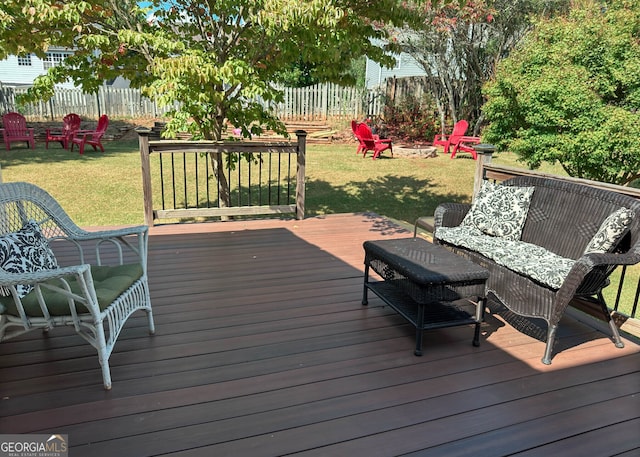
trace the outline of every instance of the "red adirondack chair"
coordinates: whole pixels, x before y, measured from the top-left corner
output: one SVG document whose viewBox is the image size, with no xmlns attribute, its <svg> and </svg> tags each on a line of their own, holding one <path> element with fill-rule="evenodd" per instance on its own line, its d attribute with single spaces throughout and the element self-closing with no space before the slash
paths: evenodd
<svg viewBox="0 0 640 457">
<path fill-rule="evenodd" d="M 61 129 L 46 129 L 46 149 L 48 149 L 48 142 L 59 142 L 64 149 L 68 149 L 71 141 L 76 133 L 80 130 L 81 120 L 80 116 L 74 113 L 70 113 L 63 118 L 63 125 Z"/>
<path fill-rule="evenodd" d="M 450 158 L 453 159 L 458 151 L 467 152 L 471 154 L 474 160 L 477 160 L 477 151 L 472 147 L 464 143 L 470 143 L 477 144 L 481 141 L 480 137 L 468 136 L 461 136 L 458 140 L 454 145 Z"/>
<path fill-rule="evenodd" d="M 92 131 L 86 131 L 80 130 L 73 137 L 71 141 L 71 150 L 72 152 L 75 144 L 79 145 L 79 153 L 83 155 L 84 151 L 85 145 L 91 145 L 95 151 L 99 147 L 102 152 L 104 152 L 104 148 L 101 142 L 102 137 L 105 133 L 108 126 L 108 119 L 107 115 L 103 115 L 99 118 L 96 130 Z"/>
<path fill-rule="evenodd" d="M 471 147 L 463 143 L 480 143 L 480 137 L 464 136 L 468 128 L 468 122 L 465 120 L 459 120 L 454 126 L 452 133 L 449 135 L 442 135 L 438 134 L 434 137 L 433 144 L 434 146 L 439 145 L 443 146 L 444 150 L 443 152 L 447 154 L 451 152 L 451 158 L 454 158 L 456 153 L 460 151 L 471 153 L 475 161 L 477 157 L 477 152 Z"/>
<path fill-rule="evenodd" d="M 357 129 L 359 124 L 357 121 L 353 120 L 351 122 L 351 126 L 354 136 L 358 142 L 359 143 L 357 149 L 356 154 L 360 154 L 362 152 L 366 150 L 366 147 L 363 143 L 358 136 Z"/>
<path fill-rule="evenodd" d="M 352 131 L 355 137 L 359 144 L 356 153 L 359 154 L 362 152 L 367 150 L 366 146 L 360 138 L 358 137 L 357 128 L 360 123 L 352 119 L 351 123 Z M 379 139 L 379 136 L 375 134 L 371 135 L 373 136 L 374 141 Z"/>
<path fill-rule="evenodd" d="M 35 149 L 35 145 L 34 128 L 27 128 L 26 119 L 20 114 L 13 111 L 2 116 L 3 123 L 3 127 L 0 131 L 3 135 L 6 150 L 10 150 L 10 144 L 13 142 L 25 142 L 29 145 L 31 149 Z"/>
<path fill-rule="evenodd" d="M 444 150 L 443 152 L 447 154 L 450 153 L 451 146 L 456 144 L 459 138 L 463 136 L 466 132 L 468 128 L 468 122 L 465 120 L 460 120 L 455 124 L 452 132 L 450 135 L 446 135 L 436 134 L 433 141 L 433 147 L 438 145 L 443 146 Z"/>
<path fill-rule="evenodd" d="M 356 135 L 359 141 L 362 145 L 361 148 L 364 159 L 367 151 L 373 151 L 373 160 L 377 159 L 383 151 L 388 150 L 390 151 L 392 158 L 393 156 L 392 143 L 392 139 L 381 139 L 373 135 L 368 125 L 364 123 L 357 124 Z"/>
</svg>

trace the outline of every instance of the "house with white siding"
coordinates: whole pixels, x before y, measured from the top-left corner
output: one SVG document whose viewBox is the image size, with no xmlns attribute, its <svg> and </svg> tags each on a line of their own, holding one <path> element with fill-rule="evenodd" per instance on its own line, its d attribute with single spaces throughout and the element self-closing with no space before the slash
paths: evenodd
<svg viewBox="0 0 640 457">
<path fill-rule="evenodd" d="M 8 56 L 6 59 L 0 60 L 0 84 L 6 87 L 27 87 L 32 85 L 36 77 L 45 74 L 49 68 L 60 64 L 69 56 L 73 54 L 73 51 L 67 48 L 59 48 L 51 47 L 47 53 L 45 58 L 42 59 L 32 53 L 25 56 Z M 119 76 L 114 79 L 105 82 L 104 85 L 116 88 L 126 88 L 130 87 L 130 81 Z M 64 83 L 57 84 L 56 87 L 64 89 L 70 89 L 79 88 L 70 80 Z"/>
<path fill-rule="evenodd" d="M 46 57 L 42 59 L 33 53 L 22 56 L 18 56 L 12 55 L 0 61 L 0 83 L 5 86 L 12 86 L 16 87 L 32 85 L 35 78 L 46 73 L 49 68 L 59 65 L 69 56 L 73 54 L 72 50 L 65 48 L 52 48 L 46 53 Z M 63 88 L 74 88 L 74 83 L 70 81 L 57 86 Z"/>
<path fill-rule="evenodd" d="M 34 54 L 19 56 L 12 55 L 0 61 L 0 83 L 5 86 L 19 87 L 32 85 L 36 77 L 46 73 L 49 68 L 61 64 L 73 51 L 67 48 L 57 48 L 51 47 L 43 60 Z M 366 87 L 370 89 L 385 84 L 386 79 L 395 77 L 424 76 L 425 72 L 416 60 L 408 54 L 402 53 L 395 55 L 396 63 L 393 68 L 384 67 L 372 60 L 367 59 L 365 74 Z M 117 77 L 115 81 L 110 81 L 106 84 L 115 87 L 129 87 L 128 81 Z M 70 89 L 76 87 L 72 81 L 56 85 L 61 88 Z"/>
<path fill-rule="evenodd" d="M 366 87 L 369 89 L 384 85 L 386 80 L 394 77 L 398 78 L 416 76 L 425 76 L 426 73 L 419 63 L 410 55 L 406 53 L 401 53 L 394 56 L 396 61 L 395 67 L 391 68 L 383 67 L 378 63 L 367 58 L 365 74 Z"/>
</svg>

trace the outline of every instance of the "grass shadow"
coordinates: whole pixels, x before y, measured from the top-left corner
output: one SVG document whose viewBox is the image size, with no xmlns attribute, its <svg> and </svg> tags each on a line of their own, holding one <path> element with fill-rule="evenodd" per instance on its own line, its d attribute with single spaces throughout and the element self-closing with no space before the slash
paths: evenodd
<svg viewBox="0 0 640 457">
<path fill-rule="evenodd" d="M 462 192 L 442 192 L 441 187 L 434 181 L 430 179 L 420 179 L 410 176 L 394 176 L 379 177 L 371 179 L 352 180 L 344 184 L 336 185 L 323 180 L 311 179 L 307 181 L 306 200 L 307 215 L 311 216 L 336 213 L 360 212 L 365 213 L 370 212 L 383 215 L 398 220 L 412 222 L 419 217 L 432 215 L 439 204 L 445 202 L 469 202 L 469 194 Z"/>
</svg>

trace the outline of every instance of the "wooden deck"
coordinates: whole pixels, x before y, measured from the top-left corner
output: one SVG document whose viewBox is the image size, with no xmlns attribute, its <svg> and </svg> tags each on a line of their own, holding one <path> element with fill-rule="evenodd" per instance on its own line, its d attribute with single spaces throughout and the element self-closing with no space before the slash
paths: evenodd
<svg viewBox="0 0 640 457">
<path fill-rule="evenodd" d="M 563 320 L 552 366 L 540 364 L 545 344 L 513 328 L 496 315 L 486 316 L 480 348 L 472 347 L 473 326 L 426 331 L 423 357 L 414 357 L 414 330 L 378 299 L 370 296 L 369 307 L 361 306 L 364 240 L 408 236 L 406 231 L 375 215 L 338 215 L 299 221 L 260 221 L 162 226 L 151 229 L 149 272 L 157 335 L 147 336 L 143 316 L 130 318 L 111 357 L 113 390 L 104 392 L 96 353 L 70 330 L 58 329 L 45 337 L 39 331 L 0 344 L 0 433 L 52 433 L 68 435 L 71 456 L 277 456 L 281 455 L 330 456 L 468 456 L 581 456 L 638 455 L 640 448 L 640 345 L 626 339 L 626 348 L 617 350 L 607 336 L 572 318 Z"/>
</svg>

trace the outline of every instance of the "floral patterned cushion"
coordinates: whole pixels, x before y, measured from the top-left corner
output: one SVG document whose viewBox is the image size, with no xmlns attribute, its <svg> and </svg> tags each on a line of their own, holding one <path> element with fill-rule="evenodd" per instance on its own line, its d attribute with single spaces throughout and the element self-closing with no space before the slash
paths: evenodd
<svg viewBox="0 0 640 457">
<path fill-rule="evenodd" d="M 57 268 L 57 262 L 55 257 L 48 244 L 47 240 L 43 235 L 38 224 L 33 221 L 28 221 L 21 229 L 16 232 L 6 234 L 0 238 L 0 267 L 7 272 L 14 273 L 25 273 Z M 32 290 L 32 285 L 18 285 L 16 288 L 19 296 L 24 297 Z M 4 287 L 0 287 L 0 295 L 6 296 L 10 295 L 10 291 Z"/>
<path fill-rule="evenodd" d="M 484 233 L 474 226 L 461 224 L 460 226 L 454 227 L 436 227 L 434 235 L 438 240 L 442 240 L 454 245 L 463 245 L 463 243 L 468 243 L 470 238 L 481 237 Z"/>
<path fill-rule="evenodd" d="M 585 249 L 584 254 L 593 253 L 603 253 L 610 252 L 617 244 L 629 227 L 634 217 L 634 212 L 626 208 L 619 208 L 607 217 L 602 223 L 600 227 Z"/>
<path fill-rule="evenodd" d="M 498 264 L 518 273 L 531 278 L 554 289 L 560 288 L 575 262 L 574 260 L 561 257 L 539 246 L 524 242 L 486 235 L 475 227 L 461 226 L 455 227 L 437 227 L 435 236 L 440 240 L 456 246 L 460 246 L 479 253 L 491 259 Z"/>
<path fill-rule="evenodd" d="M 476 196 L 471 208 L 463 220 L 462 225 L 474 226 L 486 234 L 505 238 L 511 240 L 519 240 L 525 223 L 534 187 L 505 186 L 484 181 L 480 190 Z"/>
</svg>

